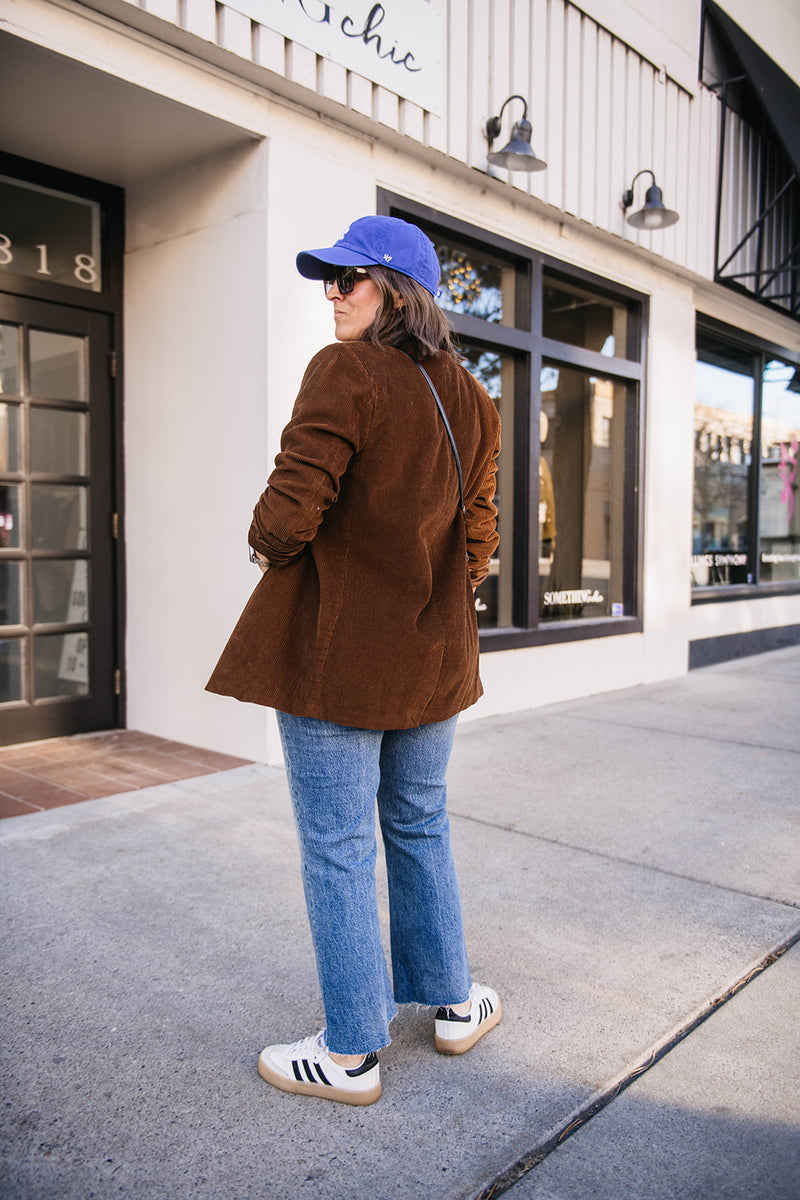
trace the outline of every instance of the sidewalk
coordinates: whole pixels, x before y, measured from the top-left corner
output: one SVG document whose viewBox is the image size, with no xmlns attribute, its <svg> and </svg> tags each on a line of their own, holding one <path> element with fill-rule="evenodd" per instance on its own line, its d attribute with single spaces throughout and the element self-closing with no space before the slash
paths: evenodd
<svg viewBox="0 0 800 1200">
<path fill-rule="evenodd" d="M 800 647 L 695 672 L 683 679 L 461 726 L 450 773 L 452 827 L 474 975 L 502 991 L 504 1022 L 463 1059 L 436 1055 L 429 1013 L 403 1009 L 381 1061 L 383 1099 L 363 1110 L 277 1093 L 257 1078 L 254 1061 L 266 1041 L 292 1041 L 323 1024 L 283 773 L 258 764 L 0 822 L 5 948 L 3 1200 L 424 1200 L 487 1200 L 504 1192 L 515 1200 L 728 1200 L 796 1200 L 800 1194 Z"/>
</svg>

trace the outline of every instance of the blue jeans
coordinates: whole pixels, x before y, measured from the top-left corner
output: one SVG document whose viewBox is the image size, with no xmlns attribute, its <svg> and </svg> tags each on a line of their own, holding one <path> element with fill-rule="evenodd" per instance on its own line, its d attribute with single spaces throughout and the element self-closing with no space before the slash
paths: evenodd
<svg viewBox="0 0 800 1200">
<path fill-rule="evenodd" d="M 445 779 L 457 718 L 404 731 L 371 731 L 277 713 L 301 853 L 304 889 L 326 1016 L 328 1047 L 338 1054 L 362 1054 L 389 1044 L 389 1023 L 397 1011 L 395 1003 L 456 1004 L 467 1000 L 471 980 L 464 938 L 460 897 L 450 845 Z M 387 865 L 393 986 L 390 980 L 382 945 L 376 891 L 375 801 L 376 797 Z"/>
</svg>

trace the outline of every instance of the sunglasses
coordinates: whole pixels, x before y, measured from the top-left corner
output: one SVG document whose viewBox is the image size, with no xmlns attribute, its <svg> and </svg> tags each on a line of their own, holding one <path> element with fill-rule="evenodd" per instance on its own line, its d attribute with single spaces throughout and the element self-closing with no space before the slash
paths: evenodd
<svg viewBox="0 0 800 1200">
<path fill-rule="evenodd" d="M 368 277 L 368 273 L 364 268 L 344 267 L 336 270 L 324 277 L 323 281 L 326 297 L 335 284 L 339 293 L 343 296 L 350 294 L 359 281 Z"/>
</svg>

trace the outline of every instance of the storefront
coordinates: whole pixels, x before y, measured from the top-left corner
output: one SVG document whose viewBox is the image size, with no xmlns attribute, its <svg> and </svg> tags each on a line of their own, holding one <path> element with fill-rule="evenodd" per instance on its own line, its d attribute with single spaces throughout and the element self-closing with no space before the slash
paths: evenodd
<svg viewBox="0 0 800 1200">
<path fill-rule="evenodd" d="M 442 261 L 442 295 L 466 358 L 500 409 L 504 435 L 498 482 L 501 548 L 476 599 L 486 696 L 467 716 L 506 712 L 682 674 L 689 666 L 800 640 L 798 177 L 800 149 L 783 113 L 800 92 L 784 71 L 800 32 L 776 0 L 747 32 L 746 4 L 681 3 L 665 28 L 637 7 L 567 0 L 349 3 L 102 0 L 80 7 L 41 0 L 17 0 L 0 29 L 0 77 L 6 120 L 0 161 L 1 509 L 0 741 L 122 725 L 254 758 L 276 759 L 274 729 L 263 711 L 205 694 L 203 684 L 254 582 L 244 533 L 308 358 L 331 338 L 329 306 L 293 269 L 296 250 L 335 239 L 353 217 L 375 211 L 409 218 L 430 232 Z M 509 171 L 487 163 L 521 117 L 524 103 L 541 169 Z M 648 174 L 681 219 L 664 228 L 625 220 L 644 203 Z M 499 113 L 502 132 L 490 148 L 486 121 Z"/>
</svg>

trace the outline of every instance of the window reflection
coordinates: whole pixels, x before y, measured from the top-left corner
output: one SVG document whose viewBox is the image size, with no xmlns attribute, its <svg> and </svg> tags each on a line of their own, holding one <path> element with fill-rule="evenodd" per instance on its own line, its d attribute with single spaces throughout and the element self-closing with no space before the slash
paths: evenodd
<svg viewBox="0 0 800 1200">
<path fill-rule="evenodd" d="M 611 357 L 625 357 L 629 331 L 627 306 L 601 296 L 595 292 L 545 275 L 543 290 L 543 336 Z"/>
<path fill-rule="evenodd" d="M 798 465 L 800 434 L 800 371 L 778 360 L 771 360 L 765 364 L 762 382 L 761 465 L 759 524 L 760 542 L 760 580 L 767 582 L 800 579 L 800 479 Z"/>
<path fill-rule="evenodd" d="M 19 485 L 5 484 L 0 483 L 0 549 L 19 548 L 21 544 L 21 530 L 20 513 L 21 489 Z"/>
<path fill-rule="evenodd" d="M 496 491 L 494 501 L 498 509 L 499 546 L 490 562 L 490 574 L 474 595 L 479 628 L 509 628 L 512 624 L 513 502 L 513 419 L 514 365 L 512 357 L 499 353 L 461 346 L 465 366 L 485 388 L 497 407 L 503 427 L 503 447 L 498 460 Z"/>
<path fill-rule="evenodd" d="M 0 566 L 0 625 L 18 625 L 22 623 L 21 583 L 22 563 L 12 561 L 1 561 Z"/>
<path fill-rule="evenodd" d="M 748 582 L 749 543 L 748 500 L 749 475 L 752 447 L 755 360 L 752 352 L 702 339 L 699 343 L 695 370 L 694 467 L 694 494 L 692 582 L 694 586 L 721 585 Z"/>
<path fill-rule="evenodd" d="M 84 695 L 88 693 L 89 668 L 88 659 L 88 633 L 83 632 L 35 637 L 33 643 L 34 696 L 37 700 L 67 696 Z"/>
<path fill-rule="evenodd" d="M 70 560 L 50 560 L 34 561 L 32 566 L 33 602 L 33 618 L 35 624 L 80 624 L 88 621 L 88 562 L 83 559 Z"/>
<path fill-rule="evenodd" d="M 20 405 L 2 403 L 0 407 L 0 473 L 16 473 L 21 470 Z"/>
<path fill-rule="evenodd" d="M 31 527 L 33 548 L 39 550 L 85 550 L 88 545 L 88 491 L 86 487 L 63 484 L 49 485 L 35 485 L 31 486 Z"/>
<path fill-rule="evenodd" d="M 18 394 L 20 390 L 19 365 L 19 330 L 17 326 L 6 324 L 0 324 L 0 394 Z"/>
<path fill-rule="evenodd" d="M 496 324 L 514 325 L 514 294 L 515 272 L 513 267 L 483 253 L 460 246 L 438 241 L 437 249 L 441 270 L 440 294 L 439 301 L 441 307 L 452 312 L 468 314 Z"/>
<path fill-rule="evenodd" d="M 38 473 L 69 475 L 87 475 L 87 448 L 88 414 L 56 408 L 32 407 L 30 411 L 31 471 Z"/>
<path fill-rule="evenodd" d="M 541 453 L 539 487 L 539 560 L 540 616 L 544 621 L 624 615 L 623 588 L 623 558 L 625 459 L 624 454 L 627 386 L 561 366 L 544 366 L 541 377 L 542 401 L 540 424 Z"/>
<path fill-rule="evenodd" d="M 0 644 L 0 704 L 22 700 L 24 696 L 23 687 L 23 661 L 24 647 L 22 639 L 1 639 Z"/>
<path fill-rule="evenodd" d="M 29 334 L 31 395 L 40 398 L 87 402 L 86 338 L 60 333 L 32 329 Z"/>
</svg>

